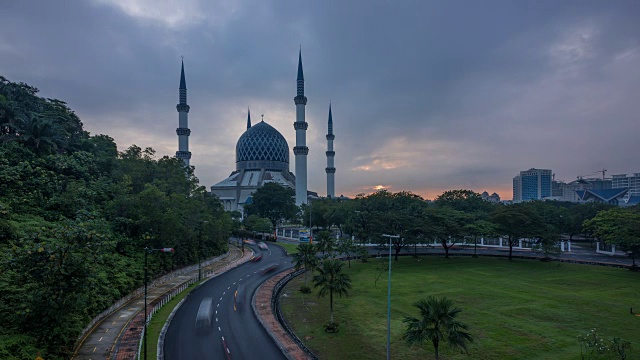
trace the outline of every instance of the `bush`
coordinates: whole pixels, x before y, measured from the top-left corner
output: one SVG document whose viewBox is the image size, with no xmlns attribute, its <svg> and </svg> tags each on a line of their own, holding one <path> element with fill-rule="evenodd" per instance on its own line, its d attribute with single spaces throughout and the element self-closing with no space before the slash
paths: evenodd
<svg viewBox="0 0 640 360">
<path fill-rule="evenodd" d="M 336 322 L 332 322 L 330 321 L 324 324 L 324 328 L 327 333 L 337 333 L 338 331 L 339 324 Z"/>
<path fill-rule="evenodd" d="M 299 289 L 299 291 L 303 293 L 303 294 L 307 294 L 311 293 L 311 288 L 308 286 L 302 285 Z"/>
</svg>

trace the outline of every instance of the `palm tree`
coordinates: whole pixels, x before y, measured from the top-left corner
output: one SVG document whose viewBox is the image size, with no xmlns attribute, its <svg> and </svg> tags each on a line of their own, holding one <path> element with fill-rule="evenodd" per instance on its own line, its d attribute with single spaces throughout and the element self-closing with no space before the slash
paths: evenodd
<svg viewBox="0 0 640 360">
<path fill-rule="evenodd" d="M 343 262 L 336 260 L 324 260 L 321 266 L 317 268 L 318 274 L 313 277 L 314 287 L 319 288 L 318 297 L 322 298 L 329 294 L 330 298 L 330 323 L 334 324 L 333 309 L 333 299 L 334 293 L 340 296 L 347 295 L 349 290 L 352 288 L 350 276 L 342 271 Z"/>
<path fill-rule="evenodd" d="M 351 254 L 356 251 L 356 247 L 352 239 L 348 238 L 344 239 L 338 244 L 337 249 L 338 253 L 346 255 L 348 258 L 348 265 L 350 269 L 350 266 Z"/>
<path fill-rule="evenodd" d="M 332 253 L 334 249 L 335 245 L 335 242 L 333 238 L 331 238 L 330 233 L 327 231 L 322 231 L 318 234 L 316 246 L 318 251 L 322 251 L 323 259 L 325 256 L 325 252 Z"/>
<path fill-rule="evenodd" d="M 317 262 L 316 251 L 315 247 L 311 244 L 299 244 L 297 253 L 293 255 L 295 262 L 295 269 L 305 268 L 306 270 L 313 270 Z M 309 271 L 305 272 L 304 285 L 307 289 L 307 276 L 308 272 Z"/>
<path fill-rule="evenodd" d="M 410 345 L 431 341 L 435 350 L 435 360 L 439 359 L 438 351 L 440 342 L 447 342 L 451 348 L 460 348 L 467 352 L 467 343 L 473 342 L 472 336 L 466 331 L 468 326 L 456 320 L 456 316 L 461 312 L 461 309 L 454 307 L 453 302 L 445 297 L 439 298 L 430 296 L 426 300 L 422 299 L 412 304 L 420 310 L 421 319 L 410 317 L 405 317 L 403 322 L 408 324 L 403 337 Z"/>
</svg>

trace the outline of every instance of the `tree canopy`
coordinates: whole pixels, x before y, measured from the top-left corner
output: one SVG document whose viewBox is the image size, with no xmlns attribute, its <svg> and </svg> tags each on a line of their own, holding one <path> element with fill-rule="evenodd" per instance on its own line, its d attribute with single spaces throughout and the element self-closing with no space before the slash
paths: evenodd
<svg viewBox="0 0 640 360">
<path fill-rule="evenodd" d="M 158 276 L 177 268 L 197 262 L 200 239 L 204 256 L 211 257 L 227 251 L 226 240 L 233 229 L 233 223 L 217 198 L 208 194 L 182 160 L 166 156 L 157 159 L 154 150 L 133 145 L 120 152 L 112 138 L 107 135 L 92 135 L 84 131 L 80 119 L 62 101 L 38 97 L 36 88 L 0 77 L 0 324 L 0 354 L 29 352 L 28 358 L 36 358 L 36 350 L 45 358 L 68 358 L 80 333 L 92 318 L 129 293 L 142 285 L 143 248 L 173 247 L 176 251 L 170 256 L 149 256 L 149 269 L 152 276 Z"/>
</svg>

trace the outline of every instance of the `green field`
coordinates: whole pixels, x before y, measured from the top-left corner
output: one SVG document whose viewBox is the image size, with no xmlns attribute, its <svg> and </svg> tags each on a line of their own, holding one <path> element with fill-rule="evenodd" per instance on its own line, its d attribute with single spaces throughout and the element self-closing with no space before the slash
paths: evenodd
<svg viewBox="0 0 640 360">
<path fill-rule="evenodd" d="M 299 246 L 297 244 L 293 244 L 281 242 L 278 242 L 277 245 L 282 247 L 286 250 L 289 255 L 292 255 L 298 252 L 297 246 Z"/>
<path fill-rule="evenodd" d="M 405 257 L 393 263 L 391 327 L 391 354 L 394 359 L 433 359 L 433 348 L 430 343 L 422 347 L 410 347 L 401 339 L 405 326 L 402 322 L 404 316 L 420 317 L 417 311 L 412 305 L 416 300 L 432 295 L 449 297 L 462 311 L 458 319 L 467 324 L 476 341 L 469 348 L 469 356 L 448 349 L 445 344 L 441 345 L 441 359 L 580 359 L 580 347 L 576 337 L 596 328 L 599 334 L 607 338 L 620 337 L 631 342 L 634 359 L 640 354 L 640 317 L 630 315 L 630 306 L 640 313 L 640 273 L 616 268 L 527 260 L 510 261 L 500 258 L 443 258 L 427 257 L 415 258 Z M 281 304 L 285 318 L 299 337 L 320 359 L 383 359 L 386 353 L 387 307 L 387 272 L 383 274 L 375 287 L 374 261 L 367 263 L 352 262 L 350 270 L 345 263 L 344 268 L 352 277 L 354 287 L 347 298 L 335 298 L 335 319 L 341 324 L 338 334 L 326 334 L 322 326 L 329 318 L 329 298 L 319 299 L 313 294 L 304 295 L 297 291 L 303 280 L 303 275 L 295 279 L 284 288 Z"/>
</svg>

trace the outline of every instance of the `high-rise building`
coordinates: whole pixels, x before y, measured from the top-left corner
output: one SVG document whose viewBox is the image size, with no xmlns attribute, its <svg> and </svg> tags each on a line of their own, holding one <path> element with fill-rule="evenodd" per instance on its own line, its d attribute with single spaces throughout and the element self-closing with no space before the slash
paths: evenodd
<svg viewBox="0 0 640 360">
<path fill-rule="evenodd" d="M 633 175 L 621 174 L 617 175 L 613 175 L 611 181 L 611 188 L 616 189 L 629 188 L 628 196 L 636 196 L 640 195 L 640 173 L 633 173 Z"/>
<path fill-rule="evenodd" d="M 532 168 L 525 171 L 521 171 L 520 174 L 513 178 L 513 201 L 518 202 L 530 200 L 537 200 L 551 197 L 552 181 L 552 171 L 548 169 L 538 169 Z"/>
</svg>

